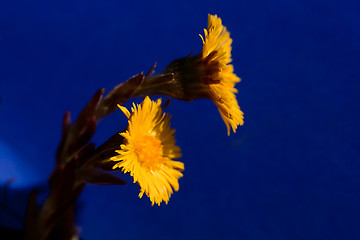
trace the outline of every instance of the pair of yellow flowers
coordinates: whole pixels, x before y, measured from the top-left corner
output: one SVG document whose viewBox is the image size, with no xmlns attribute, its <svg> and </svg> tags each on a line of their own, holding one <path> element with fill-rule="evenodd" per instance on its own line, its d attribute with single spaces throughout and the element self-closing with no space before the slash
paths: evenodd
<svg viewBox="0 0 360 240">
<path fill-rule="evenodd" d="M 173 160 L 181 157 L 181 149 L 175 145 L 174 131 L 169 124 L 170 116 L 163 113 L 161 106 L 161 99 L 152 102 L 149 97 L 145 97 L 144 101 L 137 105 L 133 104 L 132 114 L 125 107 L 119 106 L 128 119 L 128 126 L 126 131 L 120 134 L 124 139 L 124 143 L 120 145 L 120 149 L 116 151 L 117 155 L 108 160 L 118 162 L 112 168 L 119 168 L 125 173 L 129 172 L 133 179 L 141 186 L 139 197 L 141 198 L 144 193 L 150 198 L 151 202 L 159 205 L 163 201 L 167 204 L 174 190 L 178 192 L 179 186 L 178 179 L 183 176 L 184 164 Z M 177 88 L 183 90 L 170 94 L 170 90 L 175 88 L 171 85 L 162 87 L 160 93 L 165 90 L 167 95 L 182 99 L 209 98 L 215 103 L 228 129 L 228 136 L 230 132 L 230 126 L 235 133 L 238 125 L 243 125 L 243 114 L 239 107 L 235 94 L 236 93 L 235 84 L 241 80 L 235 75 L 231 64 L 231 46 L 232 40 L 229 33 L 223 25 L 221 19 L 215 15 L 208 15 L 208 27 L 204 31 L 203 44 L 202 52 L 196 56 L 177 60 L 170 64 L 169 71 L 174 73 Z M 190 69 L 191 79 L 184 72 Z"/>
</svg>

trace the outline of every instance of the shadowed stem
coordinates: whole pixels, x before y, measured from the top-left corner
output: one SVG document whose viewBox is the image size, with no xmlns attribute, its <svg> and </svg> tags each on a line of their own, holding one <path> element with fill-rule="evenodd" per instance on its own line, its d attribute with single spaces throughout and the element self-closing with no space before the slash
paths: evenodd
<svg viewBox="0 0 360 240">
<path fill-rule="evenodd" d="M 146 75 L 142 74 L 135 75 L 127 81 L 118 85 L 103 97 L 104 89 L 98 90 L 83 109 L 74 124 L 71 123 L 70 112 L 66 112 L 63 120 L 62 135 L 56 156 L 56 166 L 49 179 L 50 193 L 39 211 L 36 205 L 36 191 L 32 192 L 29 199 L 25 222 L 25 239 L 71 239 L 77 235 L 75 227 L 74 216 L 74 202 L 81 193 L 86 183 L 97 184 L 113 184 L 122 185 L 127 183 L 117 176 L 109 173 L 112 169 L 113 163 L 103 161 L 115 155 L 115 150 L 118 149 L 124 138 L 117 133 L 96 149 L 95 144 L 89 143 L 96 130 L 97 123 L 103 118 L 109 115 L 117 109 L 117 104 L 122 104 L 134 96 L 141 96 L 153 87 L 168 82 L 173 81 L 174 78 L 172 73 L 150 76 L 154 71 L 155 63 Z"/>
</svg>

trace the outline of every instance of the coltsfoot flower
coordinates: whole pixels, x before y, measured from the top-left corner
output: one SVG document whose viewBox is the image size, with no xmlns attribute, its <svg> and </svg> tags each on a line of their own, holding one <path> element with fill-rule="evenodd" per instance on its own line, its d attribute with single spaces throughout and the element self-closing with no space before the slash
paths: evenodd
<svg viewBox="0 0 360 240">
<path fill-rule="evenodd" d="M 141 186 L 139 197 L 141 198 L 144 193 L 149 197 L 153 206 L 155 202 L 158 206 L 163 201 L 167 204 L 171 195 L 173 190 L 178 191 L 179 187 L 178 179 L 184 175 L 180 171 L 184 170 L 184 163 L 172 160 L 181 157 L 181 151 L 179 147 L 175 145 L 174 129 L 171 129 L 169 124 L 170 116 L 163 113 L 161 106 L 161 98 L 154 102 L 147 96 L 142 103 L 137 105 L 133 104 L 132 114 L 124 107 L 118 105 L 128 119 L 128 126 L 126 131 L 120 134 L 124 139 L 124 144 L 121 144 L 120 149 L 116 151 L 119 155 L 110 158 L 110 161 L 119 161 L 112 168 L 121 168 L 124 173 L 129 172 L 135 182 Z"/>
<path fill-rule="evenodd" d="M 235 133 L 238 125 L 243 125 L 243 112 L 241 111 L 236 98 L 237 89 L 235 88 L 235 84 L 240 82 L 240 78 L 234 73 L 231 56 L 232 45 L 232 40 L 229 33 L 218 16 L 208 14 L 208 27 L 204 31 L 204 37 L 200 36 L 203 42 L 202 52 L 195 56 L 188 56 L 184 58 L 178 59 L 170 63 L 162 74 L 174 73 L 174 81 L 155 87 L 148 92 L 151 94 L 161 94 L 184 100 L 191 100 L 199 98 L 208 98 L 215 103 L 227 127 L 229 136 L 231 127 Z"/>
<path fill-rule="evenodd" d="M 230 64 L 232 60 L 231 55 L 232 46 L 231 48 L 232 39 L 230 38 L 230 34 L 222 23 L 221 19 L 214 15 L 208 14 L 208 28 L 204 30 L 204 38 L 200 35 L 203 41 L 203 48 L 201 53 L 202 59 L 200 66 L 201 76 L 203 83 L 207 84 L 208 82 L 210 99 L 216 104 L 228 130 L 228 136 L 230 133 L 230 126 L 235 133 L 238 125 L 243 125 L 243 113 L 240 109 L 235 94 L 238 90 L 234 87 L 237 82 L 240 82 L 240 78 L 233 73 L 233 65 Z"/>
</svg>

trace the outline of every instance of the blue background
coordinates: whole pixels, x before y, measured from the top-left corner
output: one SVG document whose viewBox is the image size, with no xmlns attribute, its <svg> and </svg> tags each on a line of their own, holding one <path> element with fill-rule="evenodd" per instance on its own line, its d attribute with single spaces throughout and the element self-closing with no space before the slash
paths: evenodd
<svg viewBox="0 0 360 240">
<path fill-rule="evenodd" d="M 176 138 L 182 149 L 185 168 L 184 176 L 180 181 L 180 191 L 173 195 L 168 205 L 152 207 L 148 198 L 138 199 L 139 186 L 131 183 L 131 177 L 124 176 L 129 183 L 125 186 L 87 186 L 80 198 L 77 221 L 83 239 L 283 239 L 360 239 L 360 133 L 358 123 L 359 112 L 360 20 L 360 1 L 163 1 L 14 1 L 0 2 L 0 132 L 2 164 L 0 175 L 19 175 L 27 181 L 14 183 L 13 188 L 31 189 L 35 182 L 45 185 L 54 165 L 54 156 L 61 132 L 61 122 L 64 112 L 69 109 L 75 117 L 97 89 L 104 87 L 109 90 L 117 84 L 142 71 L 147 71 L 156 60 L 158 73 L 173 59 L 200 52 L 202 45 L 199 35 L 207 25 L 207 13 L 218 14 L 231 33 L 233 40 L 233 62 L 236 74 L 244 80 L 237 86 L 239 104 L 245 114 L 245 125 L 239 128 L 237 133 L 227 137 L 226 128 L 214 104 L 207 100 L 184 102 L 174 100 L 167 110 L 173 115 L 172 126 L 177 129 Z M 123 113 L 117 112 L 100 123 L 94 141 L 99 144 L 127 124 Z M 23 215 L 26 202 L 14 193 L 8 207 Z M 2 226 L 23 227 L 10 215 L 2 212 L 1 216 Z"/>
</svg>

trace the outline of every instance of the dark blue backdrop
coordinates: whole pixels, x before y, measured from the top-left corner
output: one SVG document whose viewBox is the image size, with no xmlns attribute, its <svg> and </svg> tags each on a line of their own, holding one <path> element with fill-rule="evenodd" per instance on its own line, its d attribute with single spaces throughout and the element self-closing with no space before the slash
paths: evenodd
<svg viewBox="0 0 360 240">
<path fill-rule="evenodd" d="M 233 56 L 235 71 L 243 80 L 238 86 L 238 102 L 245 114 L 245 125 L 229 137 L 215 106 L 208 99 L 189 103 L 174 100 L 168 110 L 173 115 L 172 124 L 177 130 L 177 142 L 182 148 L 185 167 L 184 177 L 180 181 L 180 191 L 174 194 L 168 205 L 152 207 L 148 198 L 138 199 L 139 186 L 131 183 L 131 178 L 126 175 L 127 186 L 88 186 L 80 197 L 78 222 L 83 239 L 339 239 L 360 239 L 360 153 L 359 115 L 360 17 L 360 1 L 178 1 L 174 2 L 138 1 L 13 1 L 0 2 L 0 124 L 1 186 L 9 175 L 18 176 L 12 188 L 31 188 L 35 181 L 45 183 L 53 167 L 55 151 L 60 138 L 61 119 L 67 109 L 71 110 L 74 118 L 97 89 L 104 87 L 108 90 L 117 84 L 142 71 L 147 71 L 154 62 L 158 62 L 157 73 L 172 60 L 201 50 L 202 43 L 199 35 L 207 25 L 207 13 L 218 14 L 231 33 L 233 40 Z M 94 140 L 99 144 L 114 133 L 124 128 L 126 121 L 122 113 L 117 112 L 100 124 Z M 23 216 L 26 201 L 11 193 L 9 206 Z M 21 224 L 9 214 L 1 212 L 1 225 L 22 228 Z"/>
</svg>

